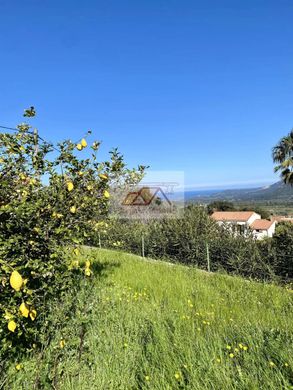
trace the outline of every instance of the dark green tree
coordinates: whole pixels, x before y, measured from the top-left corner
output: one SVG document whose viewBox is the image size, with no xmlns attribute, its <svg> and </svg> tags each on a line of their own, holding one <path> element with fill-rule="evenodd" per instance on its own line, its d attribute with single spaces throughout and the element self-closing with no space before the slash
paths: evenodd
<svg viewBox="0 0 293 390">
<path fill-rule="evenodd" d="M 280 172 L 280 176 L 282 180 L 285 184 L 293 185 L 293 128 L 290 133 L 286 136 L 281 139 L 278 144 L 274 147 L 272 152 L 273 160 L 277 165 L 275 167 L 275 172 Z"/>
<path fill-rule="evenodd" d="M 215 211 L 232 211 L 236 210 L 236 209 L 233 203 L 229 201 L 221 200 L 218 200 L 211 202 L 207 207 L 208 214 L 212 214 Z"/>
</svg>

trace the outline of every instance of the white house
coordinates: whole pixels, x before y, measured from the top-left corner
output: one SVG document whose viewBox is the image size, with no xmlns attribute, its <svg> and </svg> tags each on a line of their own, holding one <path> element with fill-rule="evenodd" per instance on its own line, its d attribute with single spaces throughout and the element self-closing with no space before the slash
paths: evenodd
<svg viewBox="0 0 293 390">
<path fill-rule="evenodd" d="M 252 231 L 254 235 L 257 239 L 261 239 L 265 237 L 272 237 L 275 231 L 275 227 L 276 223 L 274 221 L 270 221 L 262 219 L 260 215 L 252 211 L 221 211 L 217 212 L 214 212 L 211 217 L 220 225 L 226 224 L 231 226 L 232 230 L 237 233 L 244 234 L 250 231 Z"/>
<path fill-rule="evenodd" d="M 261 239 L 267 237 L 272 237 L 275 232 L 276 222 L 262 219 L 258 219 L 260 220 L 255 220 L 250 227 L 252 230 L 254 235 L 257 239 Z"/>
</svg>

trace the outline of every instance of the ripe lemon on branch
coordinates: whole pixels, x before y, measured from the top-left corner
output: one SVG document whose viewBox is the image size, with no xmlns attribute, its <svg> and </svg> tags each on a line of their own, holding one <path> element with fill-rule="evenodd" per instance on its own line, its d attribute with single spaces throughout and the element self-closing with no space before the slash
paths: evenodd
<svg viewBox="0 0 293 390">
<path fill-rule="evenodd" d="M 85 139 L 84 138 L 81 140 L 81 144 L 84 149 L 87 145 L 87 143 Z"/>
<path fill-rule="evenodd" d="M 12 320 L 8 322 L 8 329 L 9 331 L 14 332 L 17 326 L 17 325 L 14 320 Z"/>
<path fill-rule="evenodd" d="M 23 317 L 24 317 L 28 318 L 30 310 L 29 309 L 28 305 L 24 302 L 23 301 L 19 307 L 19 310 Z"/>
<path fill-rule="evenodd" d="M 10 284 L 12 288 L 16 291 L 20 291 L 21 288 L 23 284 L 23 279 L 19 272 L 17 271 L 13 271 L 10 277 Z"/>
<path fill-rule="evenodd" d="M 80 143 L 79 142 L 76 146 L 77 150 L 81 151 L 82 150 L 87 147 L 87 143 L 85 139 L 83 138 Z"/>
</svg>

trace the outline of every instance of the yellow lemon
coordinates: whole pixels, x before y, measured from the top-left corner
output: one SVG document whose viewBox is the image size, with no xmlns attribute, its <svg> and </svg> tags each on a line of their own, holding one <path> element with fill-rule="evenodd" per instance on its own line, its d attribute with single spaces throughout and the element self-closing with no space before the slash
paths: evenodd
<svg viewBox="0 0 293 390">
<path fill-rule="evenodd" d="M 104 197 L 108 199 L 110 196 L 109 192 L 106 190 L 104 192 Z"/>
<path fill-rule="evenodd" d="M 37 313 L 35 309 L 31 309 L 29 313 L 29 315 L 32 321 L 34 321 L 37 315 Z"/>
<path fill-rule="evenodd" d="M 99 177 L 102 179 L 107 180 L 108 178 L 108 176 L 104 174 L 99 174 Z"/>
<path fill-rule="evenodd" d="M 17 323 L 16 325 L 15 321 L 12 320 L 8 322 L 8 330 L 12 332 L 14 332 L 17 326 Z"/>
<path fill-rule="evenodd" d="M 87 145 L 87 143 L 85 139 L 84 138 L 81 140 L 81 144 L 84 149 Z"/>
<path fill-rule="evenodd" d="M 19 310 L 24 317 L 28 318 L 29 314 L 29 309 L 28 305 L 24 302 L 21 302 L 23 303 L 19 306 Z"/>
<path fill-rule="evenodd" d="M 73 206 L 70 208 L 70 212 L 73 214 L 77 213 L 76 212 L 76 208 L 77 207 Z"/>
<path fill-rule="evenodd" d="M 72 182 L 68 182 L 67 185 L 67 189 L 70 193 L 74 188 L 74 186 Z"/>
<path fill-rule="evenodd" d="M 77 144 L 76 149 L 77 147 L 77 150 L 81 151 L 83 148 L 81 144 L 79 144 L 81 143 Z"/>
<path fill-rule="evenodd" d="M 91 276 L 91 270 L 88 268 L 86 268 L 85 271 L 85 275 L 87 276 Z"/>
<path fill-rule="evenodd" d="M 20 275 L 18 271 L 13 271 L 10 277 L 10 284 L 12 288 L 16 291 L 19 291 L 22 286 L 23 282 L 22 276 Z"/>
<path fill-rule="evenodd" d="M 78 248 L 75 248 L 73 252 L 76 256 L 80 255 L 80 252 Z"/>
</svg>

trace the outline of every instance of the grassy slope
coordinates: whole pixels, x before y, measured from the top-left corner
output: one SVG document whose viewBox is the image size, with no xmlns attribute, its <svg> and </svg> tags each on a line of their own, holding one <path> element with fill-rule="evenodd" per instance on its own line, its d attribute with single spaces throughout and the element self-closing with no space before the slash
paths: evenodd
<svg viewBox="0 0 293 390">
<path fill-rule="evenodd" d="M 66 301 L 56 309 L 54 328 L 56 332 L 48 347 L 42 354 L 22 362 L 24 368 L 16 373 L 14 365 L 10 367 L 4 386 L 11 389 L 53 388 L 60 389 L 186 389 L 291 389 L 293 382 L 293 352 L 292 347 L 293 327 L 292 302 L 293 294 L 281 288 L 247 281 L 239 278 L 207 273 L 181 266 L 174 266 L 158 262 L 146 262 L 135 256 L 117 252 L 95 250 L 92 254 L 95 264 L 95 277 L 87 280 L 82 287 L 77 289 L 76 296 L 70 293 Z M 71 320 L 66 312 L 72 299 L 76 308 Z M 61 338 L 65 338 L 65 347 L 60 349 L 59 342 Z M 248 347 L 247 352 L 240 348 L 239 342 Z"/>
</svg>

